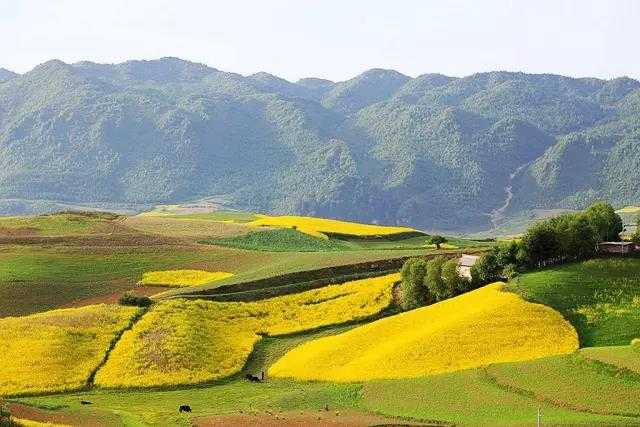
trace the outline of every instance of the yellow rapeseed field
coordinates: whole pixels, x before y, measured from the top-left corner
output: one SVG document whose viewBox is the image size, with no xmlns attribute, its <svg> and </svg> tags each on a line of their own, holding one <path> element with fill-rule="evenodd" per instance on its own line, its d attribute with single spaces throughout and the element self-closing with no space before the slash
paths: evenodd
<svg viewBox="0 0 640 427">
<path fill-rule="evenodd" d="M 153 286 L 164 286 L 181 287 L 196 286 L 223 279 L 233 276 L 233 273 L 223 272 L 212 272 L 201 270 L 170 270 L 166 271 L 157 271 L 145 272 L 142 279 L 138 282 L 140 285 Z"/>
<path fill-rule="evenodd" d="M 137 312 L 138 308 L 108 305 L 95 305 L 79 308 L 54 310 L 49 312 L 22 317 L 0 319 L 0 395 L 11 395 L 72 390 L 83 387 L 91 372 L 98 366 L 116 333 L 124 329 L 133 315 Z"/>
<path fill-rule="evenodd" d="M 333 233 L 358 236 L 382 236 L 415 231 L 414 229 L 406 227 L 372 225 L 329 219 L 313 217 L 295 216 L 278 216 L 256 215 L 256 219 L 245 224 L 251 226 L 271 226 L 278 227 L 295 228 L 300 231 L 318 237 L 324 238 L 328 237 L 323 233 Z"/>
<path fill-rule="evenodd" d="M 388 307 L 392 299 L 391 292 L 393 283 L 399 280 L 399 273 L 385 276 L 349 282 L 291 295 L 282 296 L 251 303 L 224 303 L 196 300 L 175 299 L 159 303 L 137 323 L 132 330 L 125 332 L 106 364 L 96 375 L 96 384 L 106 387 L 137 387 L 202 383 L 226 377 L 240 371 L 245 363 L 255 344 L 263 334 L 274 335 L 287 334 L 372 316 Z"/>
<path fill-rule="evenodd" d="M 379 320 L 338 335 L 318 339 L 298 346 L 285 355 L 272 366 L 269 372 L 271 376 L 311 380 L 346 382 L 375 379 L 408 378 L 478 367 L 493 363 L 517 361 L 573 352 L 578 348 L 577 332 L 559 313 L 548 307 L 527 302 L 515 294 L 501 291 L 503 284 L 495 283 L 457 297 L 426 307 Z"/>
</svg>

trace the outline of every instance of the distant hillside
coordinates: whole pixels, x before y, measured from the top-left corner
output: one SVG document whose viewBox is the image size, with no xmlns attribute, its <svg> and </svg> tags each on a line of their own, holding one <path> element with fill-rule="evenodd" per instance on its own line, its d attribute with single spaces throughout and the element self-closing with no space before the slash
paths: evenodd
<svg viewBox="0 0 640 427">
<path fill-rule="evenodd" d="M 640 202 L 640 82 L 630 79 L 601 80 L 502 72 L 482 73 L 459 79 L 431 73 L 413 79 L 392 70 L 373 69 L 342 83 L 308 77 L 294 83 L 263 72 L 246 77 L 174 58 L 149 61 L 133 61 L 112 65 L 49 61 L 22 75 L 0 71 L 0 199 L 54 200 L 67 203 L 154 203 L 181 201 L 210 196 L 225 196 L 235 207 L 264 212 L 304 214 L 392 224 L 404 224 L 428 230 L 478 231 L 532 209 L 574 209 L 601 198 L 620 205 Z"/>
</svg>

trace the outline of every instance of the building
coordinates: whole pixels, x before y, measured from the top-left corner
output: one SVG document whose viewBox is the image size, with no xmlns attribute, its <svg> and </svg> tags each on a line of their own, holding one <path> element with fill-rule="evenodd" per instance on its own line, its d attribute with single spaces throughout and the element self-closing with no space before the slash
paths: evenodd
<svg viewBox="0 0 640 427">
<path fill-rule="evenodd" d="M 462 254 L 458 261 L 458 271 L 461 277 L 465 277 L 471 279 L 471 267 L 479 260 L 480 256 L 466 254 Z"/>
<path fill-rule="evenodd" d="M 628 254 L 634 252 L 635 248 L 635 244 L 632 242 L 619 241 L 621 242 L 603 242 L 598 244 L 598 252 L 602 253 L 619 254 Z"/>
</svg>

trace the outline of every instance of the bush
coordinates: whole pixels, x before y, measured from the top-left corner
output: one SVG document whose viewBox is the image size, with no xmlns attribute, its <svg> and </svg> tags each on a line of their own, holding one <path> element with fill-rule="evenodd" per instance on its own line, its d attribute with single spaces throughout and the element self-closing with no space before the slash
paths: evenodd
<svg viewBox="0 0 640 427">
<path fill-rule="evenodd" d="M 427 265 L 426 261 L 420 258 L 411 258 L 404 263 L 401 272 L 401 279 L 400 289 L 401 293 L 400 302 L 400 307 L 404 310 L 410 310 L 421 306 L 428 302 L 427 291 L 423 284 L 427 269 Z"/>
<path fill-rule="evenodd" d="M 630 345 L 636 348 L 640 349 L 640 338 L 636 338 L 632 340 L 631 339 Z"/>
<path fill-rule="evenodd" d="M 519 272 L 517 266 L 514 264 L 508 264 L 503 268 L 503 272 L 502 275 L 506 278 L 510 280 L 518 276 Z"/>
<path fill-rule="evenodd" d="M 458 269 L 458 259 L 450 259 L 443 264 L 442 269 L 442 280 L 449 296 L 454 296 L 465 292 L 469 290 L 469 282 L 464 278 L 460 276 Z"/>
<path fill-rule="evenodd" d="M 147 307 L 151 305 L 153 301 L 149 297 L 145 296 L 140 296 L 127 292 L 120 297 L 119 302 L 120 305 L 128 306 Z"/>
</svg>

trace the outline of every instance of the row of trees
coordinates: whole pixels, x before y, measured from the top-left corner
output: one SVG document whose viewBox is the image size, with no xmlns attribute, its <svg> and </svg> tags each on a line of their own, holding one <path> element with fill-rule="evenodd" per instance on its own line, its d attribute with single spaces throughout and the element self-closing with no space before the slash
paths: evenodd
<svg viewBox="0 0 640 427">
<path fill-rule="evenodd" d="M 631 239 L 636 245 L 640 245 L 640 215 L 639 215 L 637 220 L 637 224 L 635 233 L 633 234 Z"/>
<path fill-rule="evenodd" d="M 471 270 L 473 283 L 480 285 L 504 278 L 511 278 L 519 272 L 538 267 L 566 262 L 583 260 L 592 257 L 596 254 L 598 243 L 605 241 L 620 241 L 619 236 L 623 229 L 623 222 L 608 203 L 598 202 L 584 211 L 577 213 L 569 213 L 538 222 L 529 228 L 521 240 L 504 243 L 495 246 L 491 252 L 481 257 Z"/>
<path fill-rule="evenodd" d="M 440 255 L 428 261 L 418 258 L 407 260 L 402 269 L 401 295 L 400 302 L 402 309 L 407 310 L 446 299 L 494 281 L 513 278 L 522 271 L 548 265 L 590 258 L 596 254 L 598 243 L 605 241 L 618 241 L 623 228 L 622 220 L 610 205 L 600 201 L 582 212 L 565 214 L 536 223 L 528 229 L 521 240 L 515 240 L 498 244 L 488 253 L 482 256 L 471 269 L 471 281 L 459 276 L 457 259 L 448 260 Z M 640 242 L 640 226 L 634 237 Z"/>
<path fill-rule="evenodd" d="M 428 261 L 420 258 L 413 258 L 406 261 L 401 271 L 402 280 L 400 286 L 401 294 L 400 305 L 403 310 L 408 310 L 443 300 L 470 290 L 470 282 L 458 274 L 458 263 L 456 259 L 448 259 L 442 256 L 438 256 Z"/>
</svg>

